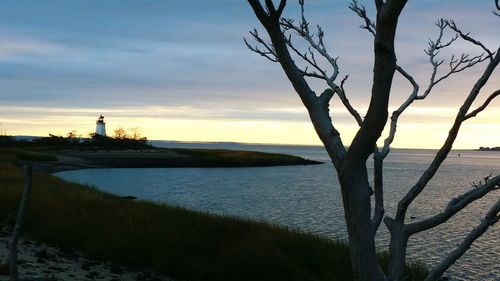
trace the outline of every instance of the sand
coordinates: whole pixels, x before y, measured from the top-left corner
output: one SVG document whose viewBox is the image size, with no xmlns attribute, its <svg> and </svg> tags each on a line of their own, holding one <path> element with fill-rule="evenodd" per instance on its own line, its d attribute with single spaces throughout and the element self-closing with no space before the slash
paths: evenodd
<svg viewBox="0 0 500 281">
<path fill-rule="evenodd" d="M 65 280 L 78 281 L 82 280 L 121 281 L 143 280 L 158 281 L 176 281 L 166 276 L 149 270 L 135 270 L 111 263 L 101 261 L 76 253 L 66 253 L 55 247 L 25 239 L 20 239 L 18 246 L 18 256 L 19 264 L 18 268 L 20 280 L 47 280 L 54 281 Z M 0 281 L 6 281 L 10 280 L 8 273 L 8 265 L 5 264 L 8 258 L 8 249 L 9 233 L 3 230 L 0 233 Z"/>
</svg>

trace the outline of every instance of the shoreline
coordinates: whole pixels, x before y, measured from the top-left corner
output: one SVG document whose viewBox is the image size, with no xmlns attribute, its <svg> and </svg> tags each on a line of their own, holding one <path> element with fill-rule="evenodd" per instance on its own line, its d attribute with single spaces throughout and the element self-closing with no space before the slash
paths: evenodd
<svg viewBox="0 0 500 281">
<path fill-rule="evenodd" d="M 321 276 L 331 276 L 338 280 L 351 280 L 348 245 L 342 240 L 333 240 L 277 225 L 227 216 L 213 215 L 180 207 L 157 204 L 140 200 L 128 200 L 81 185 L 65 181 L 43 173 L 35 173 L 33 182 L 38 185 L 33 191 L 33 201 L 30 207 L 31 214 L 25 223 L 27 233 L 35 240 L 49 242 L 41 245 L 58 245 L 64 249 L 73 249 L 104 260 L 113 261 L 115 265 L 132 265 L 138 268 L 152 268 L 169 276 L 186 280 L 235 280 L 250 281 L 304 280 L 311 275 L 322 281 Z M 0 173 L 4 180 L 0 181 L 3 216 L 15 212 L 23 181 L 21 169 L 12 165 L 4 165 Z M 123 274 L 113 275 L 109 266 L 105 266 L 102 271 L 92 270 L 109 279 L 89 278 L 83 280 L 125 281 L 132 280 L 172 280 L 168 279 L 150 279 L 136 278 L 141 271 L 128 280 Z M 82 269 L 82 263 L 70 262 L 68 267 L 50 263 L 40 265 L 37 277 L 51 267 L 58 267 L 71 274 L 76 270 Z M 418 277 L 426 268 L 415 263 L 411 273 Z M 82 280 L 55 275 L 63 280 Z M 19 250 L 25 252 L 24 247 Z"/>
<path fill-rule="evenodd" d="M 20 160 L 20 164 L 33 166 L 34 170 L 47 173 L 84 169 L 113 168 L 215 168 L 264 167 L 298 165 L 312 165 L 323 164 L 322 162 L 310 160 L 295 156 L 282 154 L 267 153 L 251 151 L 212 149 L 166 149 L 156 148 L 149 150 L 56 150 L 38 151 L 55 158 L 51 161 L 34 159 L 35 160 Z"/>
</svg>

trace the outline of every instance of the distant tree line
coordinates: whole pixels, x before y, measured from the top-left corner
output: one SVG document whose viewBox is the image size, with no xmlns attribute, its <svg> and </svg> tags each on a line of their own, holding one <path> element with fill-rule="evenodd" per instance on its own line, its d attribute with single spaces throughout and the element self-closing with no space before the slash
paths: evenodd
<svg viewBox="0 0 500 281">
<path fill-rule="evenodd" d="M 35 138 L 31 140 L 26 140 L 16 139 L 15 137 L 6 135 L 0 135 L 0 146 L 5 147 L 38 147 L 64 149 L 142 149 L 152 147 L 146 137 L 142 136 L 140 128 L 137 127 L 129 129 L 129 131 L 122 128 L 115 129 L 113 137 L 103 136 L 91 133 L 88 138 L 84 138 L 75 130 L 68 132 L 66 136 L 63 136 L 51 134 L 47 137 Z"/>
<path fill-rule="evenodd" d="M 500 146 L 496 147 L 481 147 L 480 146 L 479 151 L 500 151 Z"/>
</svg>

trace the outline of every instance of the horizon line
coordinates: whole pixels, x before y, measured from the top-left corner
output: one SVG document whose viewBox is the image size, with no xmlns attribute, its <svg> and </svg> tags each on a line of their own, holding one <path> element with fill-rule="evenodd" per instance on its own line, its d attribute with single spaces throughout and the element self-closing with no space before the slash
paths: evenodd
<svg viewBox="0 0 500 281">
<path fill-rule="evenodd" d="M 284 143 L 271 143 L 273 142 L 265 143 L 242 142 L 234 141 L 207 141 L 185 140 L 159 139 L 148 139 L 148 142 L 172 142 L 179 143 L 194 144 L 198 143 L 203 144 L 233 144 L 246 145 L 269 146 L 286 146 L 293 147 L 291 146 L 308 147 L 319 147 L 323 148 L 323 145 L 319 144 L 306 144 Z M 390 147 L 390 149 L 396 149 L 419 150 L 438 150 L 441 148 L 430 148 L 408 147 Z M 43 138 L 48 136 L 21 135 L 10 135 L 10 137 L 20 138 Z M 461 150 L 475 151 L 479 150 L 481 146 L 474 148 L 457 148 L 452 150 L 456 151 Z M 80 137 L 80 139 L 88 139 L 88 137 Z M 350 146 L 345 146 L 347 150 Z"/>
</svg>

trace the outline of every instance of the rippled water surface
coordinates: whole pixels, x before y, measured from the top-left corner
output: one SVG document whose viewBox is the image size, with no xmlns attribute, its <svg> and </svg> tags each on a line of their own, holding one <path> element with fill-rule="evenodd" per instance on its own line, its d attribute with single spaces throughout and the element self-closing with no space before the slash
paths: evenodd
<svg viewBox="0 0 500 281">
<path fill-rule="evenodd" d="M 339 187 L 333 167 L 328 161 L 328 157 L 321 147 L 260 146 L 233 144 L 190 144 L 192 147 L 244 149 L 292 154 L 326 162 L 321 165 L 250 168 L 177 168 L 135 169 L 95 169 L 61 172 L 55 175 L 68 180 L 89 184 L 119 195 L 131 195 L 139 198 L 179 205 L 198 210 L 259 219 L 300 229 L 320 235 L 345 239 L 346 233 Z M 491 173 L 500 174 L 500 152 L 454 151 L 445 162 L 439 172 L 409 210 L 408 215 L 417 220 L 441 211 L 452 198 L 471 188 L 471 181 L 478 181 Z M 432 265 L 457 245 L 468 231 L 478 224 L 486 211 L 500 197 L 498 191 L 472 205 L 459 215 L 440 227 L 412 237 L 409 247 L 410 256 Z M 396 150 L 391 152 L 384 165 L 386 213 L 393 214 L 398 201 L 417 179 L 433 158 L 435 151 L 427 150 Z M 500 228 L 498 224 L 477 241 L 462 259 L 446 273 L 459 280 L 500 280 Z M 389 234 L 382 225 L 378 235 L 378 243 L 381 249 L 386 249 Z M 156 145 L 175 147 L 177 143 L 156 143 Z M 190 145 L 180 144 L 184 148 Z"/>
</svg>

